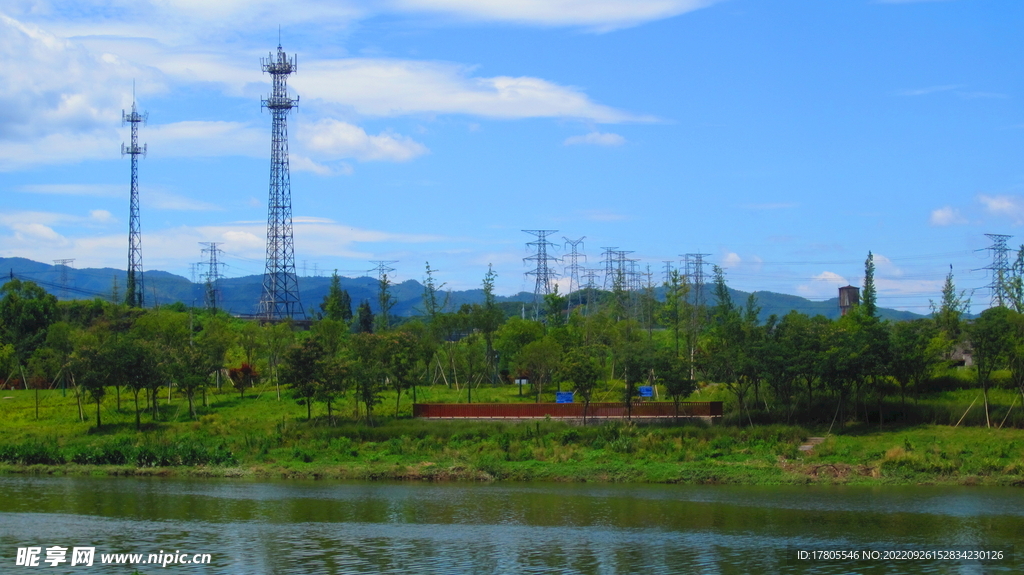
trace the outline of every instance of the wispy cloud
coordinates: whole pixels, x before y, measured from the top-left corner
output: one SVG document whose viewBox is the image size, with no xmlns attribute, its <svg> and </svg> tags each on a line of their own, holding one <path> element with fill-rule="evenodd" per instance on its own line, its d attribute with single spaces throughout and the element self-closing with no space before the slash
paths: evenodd
<svg viewBox="0 0 1024 575">
<path fill-rule="evenodd" d="M 822 273 L 812 276 L 811 283 L 798 285 L 797 292 L 801 296 L 814 298 L 831 297 L 837 297 L 839 287 L 851 284 L 846 278 L 836 273 L 829 271 L 823 271 Z"/>
<path fill-rule="evenodd" d="M 610 211 L 602 210 L 585 210 L 578 212 L 584 219 L 592 221 L 601 222 L 623 221 L 628 219 L 628 216 Z"/>
<path fill-rule="evenodd" d="M 371 135 L 360 127 L 330 118 L 324 118 L 314 123 L 303 125 L 300 132 L 300 137 L 309 151 L 318 153 L 322 157 L 333 159 L 346 158 L 353 158 L 363 161 L 383 160 L 401 162 L 410 160 L 428 152 L 427 148 L 422 144 L 402 135 L 390 133 Z"/>
<path fill-rule="evenodd" d="M 799 207 L 800 203 L 787 202 L 789 203 L 784 202 L 780 203 L 771 203 L 749 204 L 741 204 L 739 207 L 743 209 L 760 211 L 763 210 L 769 210 L 790 209 Z"/>
<path fill-rule="evenodd" d="M 935 93 L 946 92 L 956 90 L 962 87 L 962 85 L 940 85 L 936 86 L 932 86 L 923 88 L 898 90 L 896 94 L 900 96 L 921 96 Z"/>
<path fill-rule="evenodd" d="M 978 194 L 978 200 L 990 214 L 1008 217 L 1012 219 L 1015 225 L 1019 225 L 1024 223 L 1024 200 L 1018 196 L 1004 195 L 994 195 Z"/>
<path fill-rule="evenodd" d="M 530 25 L 549 26 L 577 26 L 602 31 L 637 25 L 641 23 L 675 16 L 711 5 L 718 0 L 519 0 L 510 2 L 506 0 L 393 0 L 392 5 L 398 10 L 430 12 L 446 14 L 462 19 L 508 22 Z"/>
<path fill-rule="evenodd" d="M 963 224 L 967 223 L 967 219 L 962 216 L 958 209 L 948 206 L 932 210 L 929 220 L 931 225 L 941 227 L 953 225 Z"/>
<path fill-rule="evenodd" d="M 625 143 L 625 138 L 618 134 L 612 133 L 604 133 L 595 131 L 584 135 L 571 136 L 565 139 L 563 145 L 579 145 L 584 144 L 606 146 L 619 146 Z"/>
<path fill-rule="evenodd" d="M 36 194 L 102 197 L 114 197 L 127 196 L 129 190 L 127 185 L 100 184 L 35 184 L 15 187 L 14 190 L 19 192 Z"/>
</svg>

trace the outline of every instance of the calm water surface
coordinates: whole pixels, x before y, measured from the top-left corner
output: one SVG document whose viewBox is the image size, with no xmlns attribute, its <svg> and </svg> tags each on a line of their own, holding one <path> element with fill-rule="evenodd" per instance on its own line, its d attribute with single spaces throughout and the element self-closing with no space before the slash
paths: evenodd
<svg viewBox="0 0 1024 575">
<path fill-rule="evenodd" d="M 802 562 L 794 559 L 797 550 L 840 550 L 936 548 L 1008 549 L 1024 540 L 1024 490 L 1009 488 L 923 487 L 771 487 L 556 484 L 443 484 L 93 478 L 45 478 L 0 476 L 0 573 L 132 573 L 123 565 L 16 567 L 17 547 L 96 546 L 97 564 L 102 553 L 211 553 L 211 565 L 138 566 L 141 573 L 194 574 L 499 573 L 638 574 L 685 573 L 1020 573 L 1024 564 L 1017 558 L 991 563 L 967 561 L 892 561 Z"/>
</svg>

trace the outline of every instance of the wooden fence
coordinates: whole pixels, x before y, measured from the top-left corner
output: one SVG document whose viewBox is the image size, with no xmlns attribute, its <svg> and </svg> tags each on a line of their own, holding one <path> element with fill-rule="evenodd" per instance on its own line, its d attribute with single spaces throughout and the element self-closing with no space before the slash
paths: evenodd
<svg viewBox="0 0 1024 575">
<path fill-rule="evenodd" d="M 413 416 L 420 418 L 526 419 L 535 418 L 584 418 L 584 404 L 580 403 L 471 403 L 463 404 L 413 404 Z M 628 416 L 635 418 L 671 418 L 677 415 L 674 402 L 634 402 Z M 683 417 L 718 417 L 722 415 L 722 402 L 680 402 L 678 416 Z M 585 413 L 587 418 L 627 418 L 627 406 L 623 403 L 607 403 L 590 403 Z"/>
</svg>

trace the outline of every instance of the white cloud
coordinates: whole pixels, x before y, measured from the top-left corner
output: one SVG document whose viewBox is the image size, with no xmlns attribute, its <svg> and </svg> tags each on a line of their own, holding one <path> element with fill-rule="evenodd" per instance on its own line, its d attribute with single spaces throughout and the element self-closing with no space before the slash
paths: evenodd
<svg viewBox="0 0 1024 575">
<path fill-rule="evenodd" d="M 434 12 L 452 15 L 460 18 L 476 20 L 512 22 L 523 24 L 547 26 L 582 26 L 602 31 L 636 25 L 645 22 L 671 17 L 711 5 L 716 0 L 471 0 L 392 0 L 392 5 L 400 10 Z"/>
<path fill-rule="evenodd" d="M 1018 225 L 1024 222 L 1024 204 L 1019 197 L 1007 195 L 995 195 L 991 196 L 983 194 L 979 194 L 978 199 L 985 207 L 988 212 L 997 215 L 1005 216 L 1014 220 L 1014 223 Z"/>
<path fill-rule="evenodd" d="M 408 137 L 396 134 L 384 133 L 377 135 L 369 135 L 360 127 L 330 118 L 324 118 L 315 123 L 303 125 L 299 134 L 307 149 L 330 159 L 353 158 L 363 161 L 383 160 L 400 162 L 407 161 L 424 154 L 428 151 L 426 147 Z"/>
<path fill-rule="evenodd" d="M 738 207 L 745 209 L 759 211 L 768 210 L 789 209 L 799 207 L 800 203 L 762 203 L 760 204 L 742 204 Z"/>
<path fill-rule="evenodd" d="M 99 223 L 110 223 L 115 221 L 112 215 L 109 211 L 101 209 L 95 210 L 90 210 L 90 218 L 95 221 Z"/>
<path fill-rule="evenodd" d="M 739 265 L 742 261 L 741 257 L 737 253 L 733 252 L 729 252 L 722 258 L 721 263 L 723 268 L 734 268 Z"/>
<path fill-rule="evenodd" d="M 446 62 L 382 59 L 347 58 L 336 60 L 321 60 L 307 63 L 291 82 L 297 91 L 304 97 L 349 109 L 366 116 L 397 116 L 415 114 L 463 114 L 502 119 L 537 118 L 561 118 L 584 119 L 600 123 L 610 123 L 634 121 L 656 121 L 652 116 L 639 116 L 595 103 L 579 90 L 534 77 L 480 77 L 471 75 L 472 67 Z"/>
<path fill-rule="evenodd" d="M 214 121 L 184 121 L 150 126 L 139 137 L 148 143 L 148 154 L 165 157 L 202 157 L 231 155 L 236 156 L 263 157 L 268 155 L 269 128 L 258 128 L 244 122 Z"/>
<path fill-rule="evenodd" d="M 168 192 L 153 190 L 144 190 L 140 192 L 140 202 L 142 205 L 142 209 L 153 208 L 160 210 L 189 211 L 215 211 L 224 209 L 214 204 Z"/>
<path fill-rule="evenodd" d="M 128 186 L 124 185 L 100 184 L 36 184 L 16 187 L 14 191 L 37 194 L 104 197 L 108 198 L 126 196 L 129 190 Z"/>
<path fill-rule="evenodd" d="M 877 276 L 893 276 L 897 277 L 902 276 L 904 272 L 887 257 L 881 254 L 875 253 L 873 255 L 873 261 L 875 265 Z"/>
<path fill-rule="evenodd" d="M 603 222 L 620 221 L 628 219 L 628 216 L 610 211 L 602 210 L 586 210 L 579 212 L 582 217 L 591 221 Z"/>
<path fill-rule="evenodd" d="M 929 220 L 931 225 L 936 226 L 947 226 L 967 223 L 967 220 L 962 216 L 958 210 L 949 206 L 946 206 L 932 211 Z"/>
<path fill-rule="evenodd" d="M 962 87 L 962 85 L 939 85 L 935 86 L 931 86 L 923 88 L 911 89 L 898 90 L 897 95 L 902 96 L 920 96 L 955 90 Z"/>
<path fill-rule="evenodd" d="M 585 135 L 572 136 L 563 141 L 564 145 L 574 145 L 585 144 L 607 146 L 619 146 L 625 143 L 625 139 L 620 135 L 613 133 L 603 133 L 594 131 Z"/>
<path fill-rule="evenodd" d="M 797 292 L 800 296 L 815 298 L 829 298 L 838 296 L 838 288 L 851 284 L 845 277 L 830 271 L 824 271 L 820 274 L 811 277 L 812 283 L 808 284 L 802 284 L 797 286 Z"/>
</svg>

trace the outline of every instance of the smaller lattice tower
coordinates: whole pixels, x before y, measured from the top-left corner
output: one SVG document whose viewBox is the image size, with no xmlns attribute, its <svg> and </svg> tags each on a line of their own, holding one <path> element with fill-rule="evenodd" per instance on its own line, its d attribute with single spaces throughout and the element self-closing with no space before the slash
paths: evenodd
<svg viewBox="0 0 1024 575">
<path fill-rule="evenodd" d="M 59 271 L 60 298 L 63 300 L 69 299 L 69 294 L 68 290 L 69 286 L 69 273 L 70 265 L 76 260 L 72 258 L 73 259 L 59 259 L 53 260 Z"/>
<path fill-rule="evenodd" d="M 663 283 L 667 284 L 671 283 L 672 274 L 674 270 L 674 260 L 663 260 L 664 265 L 665 263 L 663 274 Z"/>
<path fill-rule="evenodd" d="M 602 247 L 603 251 L 602 253 L 604 265 L 603 289 L 606 291 L 610 291 L 614 285 L 616 274 L 615 260 L 617 247 Z"/>
<path fill-rule="evenodd" d="M 221 244 L 217 242 L 200 242 L 200 245 L 206 246 L 201 251 L 206 260 L 197 265 L 207 265 L 207 271 L 202 275 L 205 285 L 205 304 L 206 308 L 214 312 L 217 310 L 221 292 L 220 287 L 220 280 L 222 276 L 221 268 L 224 264 L 218 261 L 218 253 L 222 251 L 217 247 Z"/>
<path fill-rule="evenodd" d="M 273 90 L 271 96 L 261 100 L 262 107 L 269 109 L 272 115 L 272 142 L 268 213 L 266 259 L 263 292 L 259 307 L 259 314 L 268 320 L 306 316 L 300 301 L 295 264 L 288 144 L 287 116 L 290 111 L 298 106 L 299 98 L 290 98 L 287 89 L 287 77 L 297 70 L 297 58 L 288 57 L 279 42 L 276 53 L 261 61 L 262 70 L 273 77 Z"/>
<path fill-rule="evenodd" d="M 569 277 L 569 284 L 567 292 L 567 309 L 572 310 L 574 298 L 579 306 L 583 303 L 583 294 L 581 290 L 581 275 L 585 270 L 584 266 L 580 264 L 580 261 L 586 261 L 586 255 L 579 252 L 585 237 L 574 240 L 564 237 L 565 244 L 571 251 L 563 257 L 563 263 L 567 262 L 569 264 L 563 269 Z"/>
<path fill-rule="evenodd" d="M 534 298 L 533 299 L 535 320 L 540 318 L 540 308 L 544 297 L 552 292 L 555 281 L 559 275 L 552 269 L 551 264 L 558 261 L 558 258 L 547 253 L 556 246 L 546 238 L 549 234 L 557 233 L 557 230 L 522 230 L 523 232 L 533 235 L 538 239 L 527 243 L 527 248 L 533 251 L 533 255 L 524 258 L 524 263 L 529 262 L 536 267 L 526 272 L 525 276 L 535 276 Z"/>
<path fill-rule="evenodd" d="M 131 141 L 129 145 L 121 144 L 121 155 L 131 155 L 130 209 L 129 218 L 129 236 L 128 259 L 126 290 L 126 304 L 130 307 L 144 307 L 144 290 L 141 227 L 139 210 L 138 163 L 139 156 L 145 156 L 147 152 L 147 146 L 138 144 L 138 129 L 140 124 L 145 124 L 148 119 L 148 114 L 138 112 L 135 100 L 135 91 L 133 82 L 133 100 L 130 114 L 122 110 L 122 125 L 130 125 Z"/>
<path fill-rule="evenodd" d="M 992 241 L 992 245 L 987 248 L 992 254 L 992 263 L 984 269 L 991 270 L 992 282 L 987 286 L 990 290 L 991 296 L 991 306 L 996 307 L 1007 306 L 1011 301 L 1011 269 L 1009 261 L 1009 250 L 1007 246 L 1007 240 L 1013 236 L 998 234 L 984 234 Z"/>
<path fill-rule="evenodd" d="M 693 290 L 693 303 L 696 309 L 704 307 L 706 302 L 704 290 L 706 274 L 705 275 L 704 268 L 708 263 L 703 259 L 711 254 L 692 253 L 684 255 L 685 274 Z"/>
<path fill-rule="evenodd" d="M 584 311 L 585 315 L 590 315 L 591 307 L 592 302 L 596 307 L 595 295 L 595 291 L 597 288 L 597 278 L 601 272 L 601 268 L 585 268 L 582 277 L 585 281 L 584 288 L 586 291 L 586 298 Z"/>
</svg>

